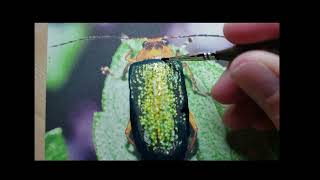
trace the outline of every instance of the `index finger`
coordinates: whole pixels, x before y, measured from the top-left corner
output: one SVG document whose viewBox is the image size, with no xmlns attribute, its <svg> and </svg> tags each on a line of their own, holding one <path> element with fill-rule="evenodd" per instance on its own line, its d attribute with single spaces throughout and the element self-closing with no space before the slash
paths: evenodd
<svg viewBox="0 0 320 180">
<path fill-rule="evenodd" d="M 235 44 L 244 44 L 257 42 L 271 39 L 275 39 L 279 37 L 280 35 L 280 24 L 278 23 L 226 23 L 224 26 L 224 36 L 230 41 Z"/>
</svg>

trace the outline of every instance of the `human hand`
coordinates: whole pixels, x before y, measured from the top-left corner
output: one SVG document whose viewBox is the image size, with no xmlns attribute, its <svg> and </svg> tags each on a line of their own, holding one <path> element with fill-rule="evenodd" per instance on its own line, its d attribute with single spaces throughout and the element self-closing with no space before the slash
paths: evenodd
<svg viewBox="0 0 320 180">
<path fill-rule="evenodd" d="M 257 50 L 246 52 L 235 58 L 221 77 L 212 90 L 212 97 L 223 104 L 232 104 L 225 113 L 223 119 L 225 124 L 232 129 L 253 128 L 260 130 L 268 130 L 275 127 L 279 130 L 280 129 L 279 124 L 280 119 L 279 114 L 279 105 L 280 101 L 279 96 L 279 80 L 280 76 L 279 67 L 279 56 L 265 51 Z M 280 36 L 279 28 L 279 23 L 232 23 L 224 25 L 224 36 L 230 41 L 235 44 L 244 44 L 279 38 Z"/>
</svg>

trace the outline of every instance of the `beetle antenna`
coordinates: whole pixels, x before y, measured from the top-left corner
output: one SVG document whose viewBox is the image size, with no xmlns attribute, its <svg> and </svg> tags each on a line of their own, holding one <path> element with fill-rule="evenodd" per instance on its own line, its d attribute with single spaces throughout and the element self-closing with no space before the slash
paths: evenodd
<svg viewBox="0 0 320 180">
<path fill-rule="evenodd" d="M 134 38 L 129 38 L 127 35 L 123 34 L 120 36 L 105 35 L 101 36 L 91 36 L 83 37 L 78 39 L 72 40 L 62 43 L 50 46 L 51 48 L 54 47 L 58 47 L 63 45 L 70 44 L 76 42 L 89 40 L 106 39 L 116 39 L 125 40 L 132 39 Z M 221 37 L 219 38 L 225 37 L 220 35 L 202 34 L 192 34 L 194 35 L 190 35 L 174 36 L 165 36 L 165 38 L 170 39 L 184 38 L 199 37 Z"/>
<path fill-rule="evenodd" d="M 73 40 L 58 44 L 50 46 L 51 47 L 56 47 L 72 43 L 80 41 L 90 40 L 103 39 L 121 39 L 119 40 L 131 39 L 127 36 L 123 36 L 123 35 L 119 37 L 120 36 L 105 35 L 103 36 L 89 36 Z"/>
<path fill-rule="evenodd" d="M 179 38 L 184 38 L 199 37 L 215 37 L 224 38 L 224 36 L 220 35 L 206 34 L 195 34 L 191 35 L 187 35 L 175 36 L 166 36 L 166 38 L 176 39 Z"/>
</svg>

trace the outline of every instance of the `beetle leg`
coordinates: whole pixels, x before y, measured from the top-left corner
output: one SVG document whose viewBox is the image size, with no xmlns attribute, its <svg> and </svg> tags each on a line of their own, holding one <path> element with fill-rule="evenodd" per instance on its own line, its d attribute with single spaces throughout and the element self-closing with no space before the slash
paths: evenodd
<svg viewBox="0 0 320 180">
<path fill-rule="evenodd" d="M 134 141 L 132 140 L 130 136 L 132 131 L 130 130 L 132 130 L 131 126 L 131 122 L 129 118 L 128 124 L 125 130 L 125 134 L 127 138 L 127 140 L 128 140 L 130 144 L 134 145 Z"/>
<path fill-rule="evenodd" d="M 193 131 L 192 139 L 191 142 L 188 147 L 188 150 L 191 152 L 194 146 L 195 142 L 197 138 L 198 126 L 197 128 L 196 122 L 194 116 L 190 111 L 189 114 L 189 122 L 191 127 Z"/>
<path fill-rule="evenodd" d="M 176 55 L 174 56 L 180 56 L 181 55 L 180 50 L 181 49 L 177 49 L 176 51 Z"/>
<path fill-rule="evenodd" d="M 183 45 L 179 47 L 180 48 L 176 50 L 176 52 L 175 56 L 181 56 L 181 54 L 182 56 L 181 51 L 186 49 L 187 46 L 193 42 L 192 38 L 189 37 L 184 43 Z"/>
<path fill-rule="evenodd" d="M 193 42 L 192 38 L 190 37 L 188 38 L 187 39 L 184 43 L 180 48 L 182 49 L 186 49 L 187 46 Z"/>
<path fill-rule="evenodd" d="M 188 77 L 190 78 L 192 86 L 193 91 L 198 94 L 203 96 L 207 96 L 211 94 L 209 93 L 205 93 L 201 92 L 199 88 L 196 80 L 188 64 L 187 63 L 183 63 L 183 68 L 184 66 L 189 73 Z"/>
<path fill-rule="evenodd" d="M 113 74 L 108 66 L 103 66 L 103 68 L 102 66 L 100 70 L 103 75 L 110 75 L 108 74 L 112 75 L 113 75 Z"/>
<path fill-rule="evenodd" d="M 127 80 L 126 75 L 128 71 L 129 67 L 132 63 L 129 62 L 125 67 L 122 74 L 122 80 L 126 80 L 126 78 Z"/>
<path fill-rule="evenodd" d="M 126 80 L 126 75 L 128 71 L 129 67 L 132 63 L 136 61 L 136 56 L 135 58 L 131 58 L 131 56 L 133 51 L 130 47 L 130 49 L 126 55 L 125 56 L 125 60 L 129 62 L 128 63 L 125 67 L 122 74 L 121 78 L 122 80 Z"/>
<path fill-rule="evenodd" d="M 125 56 L 125 60 L 129 62 L 130 63 L 137 61 L 136 60 L 136 58 L 131 58 L 131 56 L 133 51 L 130 47 L 130 49 L 126 55 Z"/>
</svg>

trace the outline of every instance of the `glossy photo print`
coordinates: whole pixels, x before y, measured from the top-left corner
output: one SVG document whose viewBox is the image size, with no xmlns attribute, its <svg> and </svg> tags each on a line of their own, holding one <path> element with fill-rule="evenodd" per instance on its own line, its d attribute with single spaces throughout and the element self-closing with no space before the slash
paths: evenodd
<svg viewBox="0 0 320 180">
<path fill-rule="evenodd" d="M 213 99 L 211 95 L 212 88 L 230 63 L 214 57 L 211 53 L 233 46 L 224 36 L 223 29 L 224 23 L 48 23 L 48 32 L 46 101 L 45 160 L 173 160 L 210 161 L 221 160 L 228 161 L 251 160 L 279 160 L 279 139 L 277 131 L 272 130 L 260 132 L 254 129 L 232 130 L 223 123 L 222 117 L 228 105 L 224 105 Z"/>
</svg>

